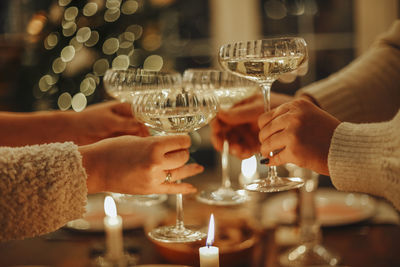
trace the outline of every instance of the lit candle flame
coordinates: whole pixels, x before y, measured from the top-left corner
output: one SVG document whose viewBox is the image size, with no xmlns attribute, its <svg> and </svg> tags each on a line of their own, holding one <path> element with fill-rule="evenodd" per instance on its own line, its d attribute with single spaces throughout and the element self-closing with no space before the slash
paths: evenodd
<svg viewBox="0 0 400 267">
<path fill-rule="evenodd" d="M 247 178 L 252 178 L 256 172 L 257 170 L 257 160 L 255 156 L 250 157 L 250 158 L 242 160 L 241 167 L 241 171 L 244 177 L 245 176 Z"/>
<path fill-rule="evenodd" d="M 108 196 L 106 196 L 104 203 L 104 208 L 106 215 L 110 217 L 115 218 L 117 217 L 117 212 L 115 203 L 112 197 Z"/>
<path fill-rule="evenodd" d="M 209 224 L 207 237 L 206 244 L 207 246 L 211 246 L 214 241 L 214 235 L 215 229 L 214 218 L 213 214 L 211 214 Z"/>
</svg>

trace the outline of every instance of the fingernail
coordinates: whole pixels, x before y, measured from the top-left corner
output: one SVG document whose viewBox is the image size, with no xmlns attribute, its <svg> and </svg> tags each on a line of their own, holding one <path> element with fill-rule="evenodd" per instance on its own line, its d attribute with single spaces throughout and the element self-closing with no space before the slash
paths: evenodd
<svg viewBox="0 0 400 267">
<path fill-rule="evenodd" d="M 268 164 L 269 162 L 269 158 L 264 158 L 260 160 L 260 164 Z"/>
</svg>

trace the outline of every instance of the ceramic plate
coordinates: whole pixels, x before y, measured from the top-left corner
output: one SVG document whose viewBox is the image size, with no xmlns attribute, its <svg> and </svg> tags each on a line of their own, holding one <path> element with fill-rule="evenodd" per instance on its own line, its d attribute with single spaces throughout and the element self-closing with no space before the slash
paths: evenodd
<svg viewBox="0 0 400 267">
<path fill-rule="evenodd" d="M 373 198 L 365 194 L 341 192 L 333 189 L 318 189 L 316 193 L 316 206 L 318 218 L 322 226 L 333 226 L 349 224 L 359 222 L 367 219 L 373 216 L 376 211 L 376 203 Z M 293 192 L 284 192 L 286 193 L 281 193 L 266 200 L 262 206 L 263 214 L 262 221 L 265 226 L 278 223 L 290 224 L 295 221 L 295 210 L 297 203 L 297 195 Z"/>
<path fill-rule="evenodd" d="M 119 203 L 116 203 L 118 215 L 122 217 L 124 230 L 142 227 L 144 223 L 153 220 L 158 220 L 166 215 L 166 209 L 159 205 L 149 206 L 151 207 L 137 205 L 130 202 L 123 202 Z M 81 231 L 96 232 L 100 232 L 104 231 L 104 219 L 105 215 L 104 210 L 104 195 L 100 194 L 95 195 L 90 195 L 88 198 L 88 202 L 86 208 L 86 212 L 83 218 L 68 222 L 65 228 Z"/>
</svg>

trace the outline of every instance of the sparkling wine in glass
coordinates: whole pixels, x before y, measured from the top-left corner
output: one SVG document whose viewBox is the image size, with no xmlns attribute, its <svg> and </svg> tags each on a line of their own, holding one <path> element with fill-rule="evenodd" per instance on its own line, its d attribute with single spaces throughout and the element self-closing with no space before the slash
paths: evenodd
<svg viewBox="0 0 400 267">
<path fill-rule="evenodd" d="M 214 70 L 210 69 L 187 69 L 183 75 L 183 81 L 186 87 L 190 86 L 196 89 L 208 88 L 214 91 L 218 99 L 220 109 L 227 110 L 237 103 L 255 94 L 258 90 L 257 84 L 247 79 L 242 78 L 225 71 Z M 222 183 L 220 187 L 214 190 L 205 190 L 200 192 L 197 196 L 197 200 L 204 203 L 214 205 L 237 205 L 245 202 L 250 198 L 244 189 L 235 190 L 232 188 L 231 181 L 229 174 L 229 145 L 228 140 L 225 139 L 223 143 L 223 148 L 221 154 L 222 176 Z"/>
<path fill-rule="evenodd" d="M 135 81 L 133 87 L 132 109 L 136 118 L 151 128 L 168 135 L 171 134 L 186 134 L 196 130 L 208 124 L 216 114 L 218 110 L 218 102 L 216 97 L 212 91 L 206 88 L 200 89 L 183 86 L 180 74 L 179 77 L 172 74 L 135 69 Z M 182 194 L 176 194 L 176 209 L 177 213 L 176 224 L 172 226 L 161 226 L 153 229 L 148 235 L 153 239 L 162 242 L 171 242 L 175 243 L 192 242 L 203 239 L 207 234 L 194 226 L 185 226 L 183 220 Z"/>
<path fill-rule="evenodd" d="M 284 37 L 282 38 L 274 38 L 251 41 L 246 41 L 227 44 L 223 45 L 220 49 L 218 59 L 221 66 L 226 70 L 234 74 L 248 79 L 258 83 L 262 91 L 264 99 L 264 107 L 265 111 L 270 111 L 270 92 L 272 84 L 281 75 L 293 72 L 301 65 L 307 61 L 307 45 L 303 38 L 295 37 Z M 277 192 L 301 187 L 305 182 L 299 177 L 279 177 L 275 166 L 268 166 L 268 176 L 245 185 L 245 188 L 250 191 L 267 192 Z M 272 157 L 280 151 L 270 151 L 270 157 Z"/>
<path fill-rule="evenodd" d="M 130 69 L 124 70 L 108 69 L 104 75 L 103 79 L 105 90 L 107 94 L 121 102 L 132 103 L 132 97 L 134 92 L 132 87 L 135 83 L 135 71 Z M 161 194 L 139 195 L 122 194 L 111 192 L 112 197 L 118 202 L 121 203 L 129 202 L 141 206 L 150 206 L 158 204 L 163 202 L 167 200 L 167 194 Z"/>
</svg>

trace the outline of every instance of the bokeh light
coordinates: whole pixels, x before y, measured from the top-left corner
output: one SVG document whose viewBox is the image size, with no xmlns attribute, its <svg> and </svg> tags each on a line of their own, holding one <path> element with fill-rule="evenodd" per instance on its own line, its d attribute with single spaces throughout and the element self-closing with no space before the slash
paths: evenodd
<svg viewBox="0 0 400 267">
<path fill-rule="evenodd" d="M 264 5 L 264 9 L 266 13 L 266 14 L 269 18 L 279 20 L 279 19 L 283 19 L 287 14 L 287 10 L 285 5 L 282 1 L 276 0 L 268 0 Z"/>
<path fill-rule="evenodd" d="M 77 26 L 75 22 L 69 21 L 67 22 L 62 25 L 63 29 L 62 31 L 64 36 L 68 37 L 73 35 L 75 32 L 77 28 Z"/>
<path fill-rule="evenodd" d="M 40 91 L 45 92 L 47 91 L 57 82 L 58 78 L 59 77 L 55 76 L 54 77 L 48 74 L 46 74 L 40 78 L 38 86 L 39 86 Z"/>
<path fill-rule="evenodd" d="M 65 10 L 64 15 L 64 19 L 68 21 L 74 21 L 77 16 L 79 11 L 77 7 L 73 6 L 71 7 L 69 7 Z"/>
<path fill-rule="evenodd" d="M 93 66 L 93 73 L 98 76 L 100 76 L 104 75 L 104 74 L 109 67 L 109 63 L 106 58 L 105 60 L 104 58 L 96 61 Z"/>
<path fill-rule="evenodd" d="M 79 112 L 85 109 L 87 104 L 87 100 L 85 95 L 84 94 L 80 92 L 80 93 L 75 94 L 72 99 L 71 104 L 72 107 L 74 111 Z"/>
<path fill-rule="evenodd" d="M 121 10 L 123 14 L 128 15 L 134 14 L 137 10 L 139 6 L 137 2 L 134 0 L 126 0 L 122 5 Z"/>
<path fill-rule="evenodd" d="M 69 45 L 70 45 L 74 47 L 75 51 L 76 52 L 77 52 L 82 49 L 83 45 L 82 43 L 78 42 L 76 37 L 74 37 L 70 40 Z"/>
<path fill-rule="evenodd" d="M 88 77 L 92 78 L 96 83 L 98 85 L 100 82 L 100 78 L 92 73 L 88 73 L 85 77 L 87 78 Z"/>
<path fill-rule="evenodd" d="M 37 35 L 42 31 L 47 20 L 47 19 L 43 14 L 39 13 L 37 14 L 35 14 L 29 22 L 26 29 L 27 33 L 31 35 Z"/>
<path fill-rule="evenodd" d="M 89 27 L 83 27 L 79 29 L 76 34 L 76 40 L 81 43 L 88 41 L 91 35 L 91 31 Z"/>
<path fill-rule="evenodd" d="M 72 60 L 74 58 L 75 54 L 75 48 L 71 45 L 64 47 L 61 52 L 60 56 L 62 61 L 64 62 L 68 62 Z"/>
<path fill-rule="evenodd" d="M 64 71 L 66 67 L 66 63 L 59 57 L 55 59 L 52 64 L 52 69 L 54 73 L 60 73 Z"/>
<path fill-rule="evenodd" d="M 160 71 L 163 65 L 163 60 L 161 56 L 157 55 L 152 55 L 148 57 L 144 60 L 143 69 L 155 71 Z"/>
<path fill-rule="evenodd" d="M 119 38 L 121 42 L 123 41 L 134 42 L 135 38 L 135 34 L 132 32 L 126 31 L 120 35 Z"/>
<path fill-rule="evenodd" d="M 126 30 L 126 32 L 130 32 L 134 34 L 135 40 L 139 40 L 137 39 L 141 38 L 143 31 L 143 27 L 139 25 L 135 24 L 128 26 Z"/>
<path fill-rule="evenodd" d="M 63 92 L 58 98 L 57 104 L 59 109 L 65 111 L 63 110 L 68 110 L 71 106 L 72 97 L 71 96 L 68 92 Z"/>
<path fill-rule="evenodd" d="M 58 3 L 60 6 L 66 6 L 73 0 L 59 0 Z"/>
<path fill-rule="evenodd" d="M 92 77 L 85 77 L 87 78 L 83 79 L 80 85 L 80 90 L 85 96 L 89 96 L 95 92 L 96 86 L 96 82 L 94 78 Z"/>
<path fill-rule="evenodd" d="M 107 55 L 111 55 L 115 53 L 118 50 L 119 46 L 119 40 L 116 38 L 108 38 L 103 44 L 103 48 L 102 46 L 103 53 Z"/>
<path fill-rule="evenodd" d="M 82 10 L 83 15 L 87 16 L 87 17 L 95 15 L 98 9 L 98 7 L 97 3 L 93 2 L 90 2 L 88 3 L 84 6 L 83 11 Z"/>
<path fill-rule="evenodd" d="M 143 48 L 149 51 L 154 51 L 160 48 L 162 42 L 161 35 L 156 33 L 151 33 L 145 35 L 142 41 Z"/>
<path fill-rule="evenodd" d="M 113 22 L 117 20 L 120 16 L 120 10 L 118 9 L 107 9 L 105 13 L 104 14 L 104 20 L 107 22 Z"/>
<path fill-rule="evenodd" d="M 126 55 L 120 55 L 116 57 L 115 57 L 113 61 L 112 62 L 112 68 L 121 70 L 125 70 L 129 67 L 130 63 L 130 60 L 128 56 Z"/>
<path fill-rule="evenodd" d="M 59 36 L 57 32 L 53 32 L 48 35 L 44 41 L 44 47 L 48 50 L 52 49 L 58 44 Z"/>
<path fill-rule="evenodd" d="M 96 31 L 92 31 L 89 39 L 85 42 L 85 46 L 90 47 L 94 46 L 95 45 L 96 45 L 99 40 L 99 33 Z"/>
<path fill-rule="evenodd" d="M 118 9 L 120 7 L 121 3 L 120 2 L 122 1 L 118 0 L 106 0 L 106 7 L 109 9 Z"/>
</svg>

